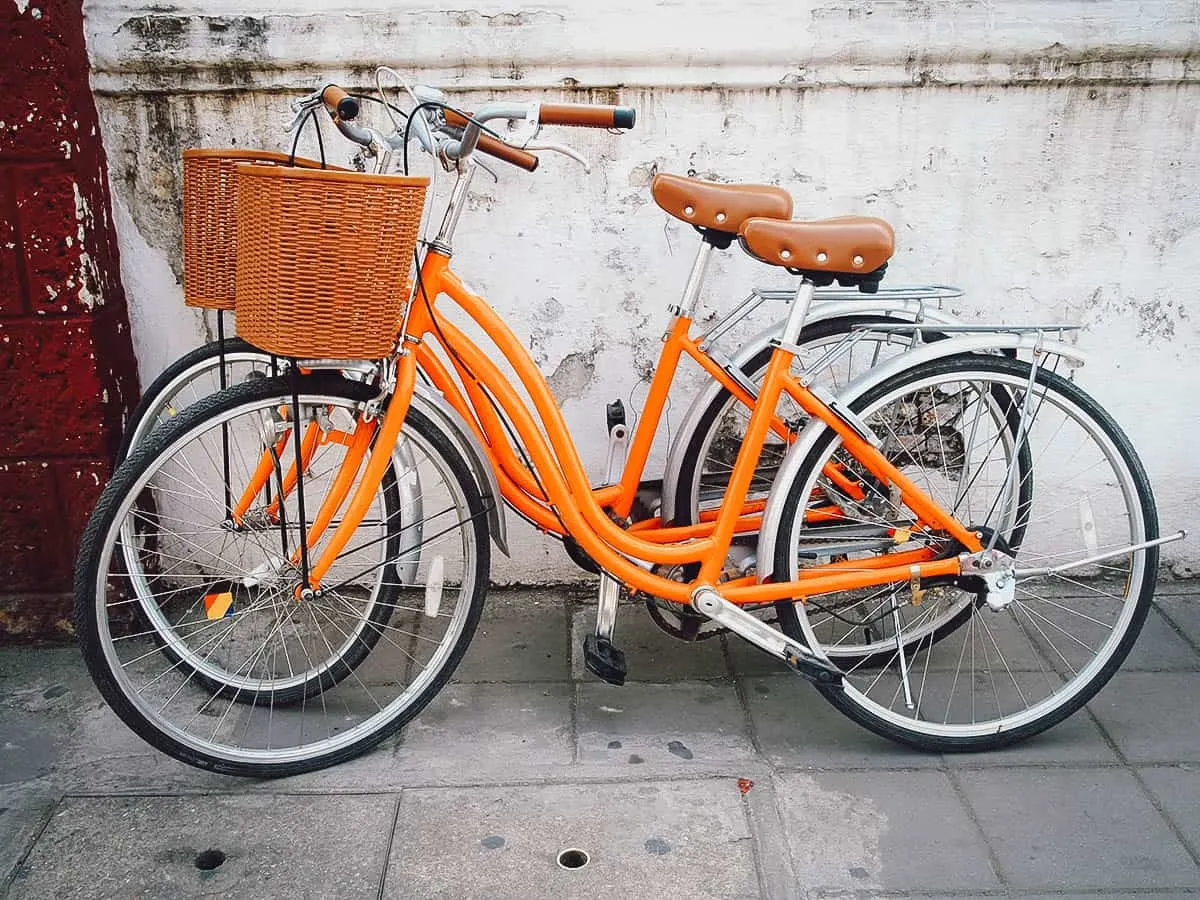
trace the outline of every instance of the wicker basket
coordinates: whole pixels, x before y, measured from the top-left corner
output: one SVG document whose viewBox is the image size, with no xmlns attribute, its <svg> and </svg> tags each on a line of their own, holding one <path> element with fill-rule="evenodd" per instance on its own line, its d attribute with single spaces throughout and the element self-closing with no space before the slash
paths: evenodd
<svg viewBox="0 0 1200 900">
<path fill-rule="evenodd" d="M 321 169 L 320 162 L 269 151 L 234 149 L 190 149 L 183 152 L 183 235 L 185 304 L 195 307 L 224 310 L 234 309 L 235 302 L 236 211 L 237 167 L 242 163 Z"/>
<path fill-rule="evenodd" d="M 422 215 L 428 178 L 244 165 L 238 167 L 236 298 L 239 335 L 263 350 L 283 356 L 325 358 L 378 359 L 391 352 L 408 290 L 407 282 Z"/>
</svg>

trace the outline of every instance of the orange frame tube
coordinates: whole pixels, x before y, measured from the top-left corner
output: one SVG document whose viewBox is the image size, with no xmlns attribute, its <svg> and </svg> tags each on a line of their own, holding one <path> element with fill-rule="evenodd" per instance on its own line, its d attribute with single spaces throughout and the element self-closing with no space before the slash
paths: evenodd
<svg viewBox="0 0 1200 900">
<path fill-rule="evenodd" d="M 762 518 L 743 508 L 767 432 L 789 434 L 773 410 L 784 391 L 807 413 L 827 423 L 874 476 L 899 488 L 906 504 L 927 526 L 946 531 L 971 551 L 980 549 L 979 539 L 939 506 L 815 396 L 789 376 L 792 354 L 778 347 L 772 355 L 758 398 L 752 398 L 696 346 L 688 334 L 691 321 L 677 316 L 666 340 L 620 483 L 593 490 L 547 383 L 518 339 L 483 299 L 470 292 L 449 268 L 449 257 L 430 249 L 421 268 L 419 293 L 413 300 L 398 366 L 397 383 L 349 507 L 310 571 L 309 586 L 315 589 L 362 520 L 387 466 L 408 409 L 418 363 L 482 441 L 508 501 L 546 530 L 569 534 L 600 566 L 634 590 L 687 604 L 695 586 L 717 583 L 734 534 L 759 528 Z M 680 357 L 685 351 L 753 411 L 720 511 L 697 526 L 621 528 L 604 507 L 620 518 L 628 517 Z M 722 594 L 734 603 L 753 604 L 906 581 L 917 567 L 921 578 L 959 574 L 958 559 L 931 560 L 931 551 L 924 550 L 804 569 L 795 582 L 748 584 L 743 578 L 722 588 Z M 445 293 L 482 328 L 513 369 L 533 402 L 532 411 L 488 355 L 434 311 L 434 301 Z M 690 585 L 656 576 L 634 560 L 649 564 L 701 563 L 699 577 Z M 424 341 L 436 334 L 444 343 L 466 392 L 466 397 Z M 499 416 L 506 416 L 525 447 L 533 472 L 516 456 Z M 327 527 L 342 496 L 323 520 Z M 355 475 L 348 474 L 343 496 Z M 498 415 L 484 391 L 496 402 Z"/>
</svg>

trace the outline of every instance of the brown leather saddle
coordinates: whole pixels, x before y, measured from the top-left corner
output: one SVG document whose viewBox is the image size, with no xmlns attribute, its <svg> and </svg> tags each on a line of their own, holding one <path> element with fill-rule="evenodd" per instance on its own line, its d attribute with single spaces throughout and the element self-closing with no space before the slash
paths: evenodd
<svg viewBox="0 0 1200 900">
<path fill-rule="evenodd" d="M 750 218 L 744 221 L 738 234 L 742 246 L 752 255 L 766 263 L 785 267 L 791 272 L 805 276 L 820 287 L 836 281 L 843 286 L 856 286 L 863 292 L 872 293 L 876 291 L 895 248 L 894 229 L 886 222 L 874 217 L 847 216 L 813 221 L 782 221 L 766 218 Z"/>
<path fill-rule="evenodd" d="M 752 218 L 789 219 L 792 212 L 792 196 L 786 191 L 777 187 L 764 185 L 720 184 L 668 174 L 656 174 L 651 185 L 651 192 L 657 204 L 667 213 L 697 228 L 709 242 L 723 249 L 729 246 L 745 221 Z"/>
<path fill-rule="evenodd" d="M 736 235 L 747 252 L 764 262 L 784 267 L 824 287 L 836 280 L 844 286 L 855 286 L 870 294 L 876 290 L 894 250 L 894 231 L 888 223 L 878 218 L 852 216 L 812 221 L 790 221 L 793 204 L 791 194 L 778 187 L 764 185 L 720 184 L 667 174 L 656 174 L 650 189 L 657 204 L 669 214 L 696 227 L 710 243 L 725 249 Z"/>
</svg>

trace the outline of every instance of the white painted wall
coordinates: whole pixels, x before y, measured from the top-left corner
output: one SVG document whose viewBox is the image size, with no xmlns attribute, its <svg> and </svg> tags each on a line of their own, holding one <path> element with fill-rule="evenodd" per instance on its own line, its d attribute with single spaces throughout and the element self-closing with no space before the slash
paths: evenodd
<svg viewBox="0 0 1200 900">
<path fill-rule="evenodd" d="M 589 176 L 562 158 L 547 157 L 535 175 L 504 170 L 497 185 L 477 179 L 472 211 L 461 226 L 454 266 L 508 318 L 545 372 L 565 388 L 563 409 L 593 475 L 604 474 L 604 402 L 639 396 L 639 373 L 653 362 L 669 301 L 678 295 L 690 264 L 695 235 L 653 206 L 646 185 L 655 169 L 780 184 L 795 193 L 797 217 L 863 212 L 885 217 L 897 228 L 898 250 L 888 282 L 950 282 L 968 290 L 959 314 L 976 320 L 1070 322 L 1085 326 L 1078 340 L 1094 357 L 1079 379 L 1127 427 L 1156 485 L 1164 528 L 1200 526 L 1200 481 L 1190 463 L 1200 438 L 1195 398 L 1199 396 L 1200 164 L 1198 141 L 1200 7 L 1192 0 L 1015 0 L 1003 3 L 948 0 L 822 0 L 716 2 L 481 4 L 451 11 L 404 0 L 375 0 L 337 9 L 299 0 L 258 3 L 254 17 L 229 0 L 161 5 L 94 0 L 85 7 L 95 86 L 111 171 L 136 346 L 145 382 L 206 334 L 201 318 L 181 305 L 177 154 L 187 146 L 283 147 L 289 97 L 330 80 L 363 89 L 377 63 L 451 90 L 468 106 L 496 96 L 627 103 L 639 108 L 638 127 L 626 136 L 563 131 L 597 163 Z M 513 520 L 514 560 L 495 567 L 498 580 L 536 581 L 577 576 L 559 549 Z M 785 286 L 791 279 L 734 251 L 721 256 L 705 299 L 707 311 L 724 310 L 752 284 Z M 1168 548 L 1168 559 L 1195 566 L 1200 550 L 1189 542 Z"/>
</svg>

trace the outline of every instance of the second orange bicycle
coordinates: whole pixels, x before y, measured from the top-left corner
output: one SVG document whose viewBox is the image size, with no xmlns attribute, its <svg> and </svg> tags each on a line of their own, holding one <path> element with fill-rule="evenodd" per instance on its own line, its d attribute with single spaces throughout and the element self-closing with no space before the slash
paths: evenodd
<svg viewBox="0 0 1200 900">
<path fill-rule="evenodd" d="M 738 384 L 710 358 L 692 326 L 702 259 L 672 312 L 654 377 L 619 478 L 592 486 L 549 387 L 517 336 L 451 269 L 454 237 L 480 151 L 518 162 L 534 143 L 510 148 L 488 122 L 630 129 L 630 108 L 496 102 L 466 114 L 433 96 L 419 97 L 403 131 L 389 136 L 351 122 L 340 90 L 330 86 L 303 102 L 327 105 L 339 129 L 383 160 L 418 138 L 456 178 L 438 234 L 419 249 L 415 224 L 397 212 L 423 200 L 422 178 L 243 167 L 237 278 L 239 330 L 259 348 L 294 359 L 288 377 L 255 379 L 196 403 L 153 432 L 117 471 L 89 524 L 76 573 L 79 636 L 93 677 L 115 712 L 151 744 L 193 765 L 243 775 L 286 775 L 337 763 L 373 747 L 416 715 L 450 677 L 474 632 L 486 594 L 491 534 L 505 503 L 544 531 L 570 539 L 602 573 L 597 627 L 584 646 L 589 669 L 618 684 L 626 671 L 614 622 L 620 587 L 671 613 L 672 628 L 724 628 L 780 660 L 854 720 L 887 737 L 933 751 L 991 749 L 1037 734 L 1074 712 L 1099 690 L 1126 657 L 1147 613 L 1157 570 L 1160 535 L 1148 480 L 1127 439 L 1105 411 L 1059 370 L 1082 362 L 1079 352 L 1034 327 L 962 326 L 869 370 L 836 396 L 815 387 L 815 375 L 871 333 L 913 337 L 920 323 L 877 324 L 848 334 L 799 376 L 792 367 L 815 287 L 833 281 L 869 289 L 882 278 L 895 241 L 886 222 L 858 217 L 803 222 L 757 216 L 754 196 L 717 185 L 660 176 L 652 190 L 662 208 L 702 230 L 707 248 L 731 243 L 796 277 L 794 298 L 759 385 Z M 646 500 L 645 466 L 679 363 L 691 358 L 751 411 L 715 504 L 687 525 L 664 520 Z M 764 481 L 761 450 L 773 435 L 788 448 Z M 414 250 L 419 258 L 411 294 L 402 290 Z M 802 430 L 783 410 L 803 410 Z"/>
</svg>

